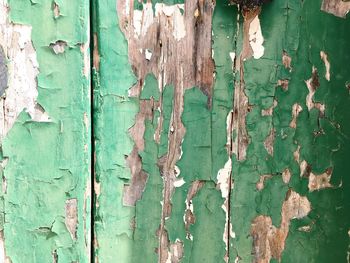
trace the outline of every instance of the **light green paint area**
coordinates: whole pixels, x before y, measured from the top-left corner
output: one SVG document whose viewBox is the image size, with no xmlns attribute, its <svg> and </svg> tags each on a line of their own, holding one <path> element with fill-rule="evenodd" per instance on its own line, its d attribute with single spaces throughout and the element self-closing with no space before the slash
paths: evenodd
<svg viewBox="0 0 350 263">
<path fill-rule="evenodd" d="M 101 190 L 99 195 L 95 195 L 94 222 L 97 245 L 94 249 L 94 256 L 101 262 L 113 262 L 117 259 L 121 262 L 130 262 L 132 255 L 132 221 L 135 215 L 135 208 L 123 206 L 122 199 L 124 185 L 130 178 L 130 170 L 126 164 L 125 157 L 131 153 L 134 143 L 128 132 L 135 122 L 135 117 L 140 108 L 137 100 L 128 98 L 128 90 L 134 84 L 136 80 L 128 61 L 127 42 L 119 27 L 115 1 L 109 0 L 102 2 L 93 2 L 96 17 L 94 24 L 93 32 L 97 34 L 100 60 L 100 67 L 98 72 L 94 71 L 94 116 L 94 131 L 95 179 Z"/>
<path fill-rule="evenodd" d="M 51 118 L 52 122 L 34 122 L 24 110 L 2 143 L 2 155 L 9 160 L 3 172 L 7 187 L 3 197 L 2 211 L 5 215 L 5 223 L 3 224 L 6 255 L 13 263 L 22 262 L 53 262 L 54 256 L 61 262 L 89 262 L 90 252 L 90 179 L 90 126 L 89 119 L 90 113 L 89 76 L 83 76 L 84 59 L 80 46 L 88 42 L 89 3 L 83 0 L 74 2 L 60 1 L 61 16 L 54 19 L 52 1 L 38 1 L 34 2 L 9 0 L 11 22 L 32 26 L 32 41 L 36 52 L 40 72 L 37 79 L 39 95 L 37 101 Z M 77 227 L 72 236 L 66 225 L 66 201 L 77 199 Z M 56 55 L 49 46 L 58 40 L 66 41 L 68 45 L 63 54 Z"/>
</svg>

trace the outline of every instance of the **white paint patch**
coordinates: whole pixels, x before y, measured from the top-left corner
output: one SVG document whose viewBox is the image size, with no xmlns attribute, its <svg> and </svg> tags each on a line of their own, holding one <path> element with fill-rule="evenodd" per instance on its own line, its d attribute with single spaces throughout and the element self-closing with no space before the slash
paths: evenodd
<svg viewBox="0 0 350 263">
<path fill-rule="evenodd" d="M 168 251 L 168 256 L 166 262 L 167 263 L 172 263 L 171 259 L 172 253 L 171 255 L 170 251 Z"/>
<path fill-rule="evenodd" d="M 233 227 L 231 221 L 230 224 L 230 236 L 231 238 L 235 238 L 236 236 L 235 232 L 233 231 Z"/>
<path fill-rule="evenodd" d="M 169 18 L 170 25 L 172 26 L 173 30 L 173 34 L 174 38 L 178 41 L 185 37 L 186 33 L 184 17 L 181 12 L 181 10 L 184 10 L 184 4 L 166 5 L 162 3 L 157 3 L 155 6 L 155 16 L 158 17 L 162 15 L 163 14 Z"/>
<path fill-rule="evenodd" d="M 325 65 L 326 70 L 325 77 L 327 81 L 330 81 L 330 64 L 328 59 L 328 55 L 323 51 L 321 51 L 320 54 L 320 56 L 323 61 Z"/>
<path fill-rule="evenodd" d="M 130 0 L 126 0 L 125 3 L 125 7 L 124 12 L 125 16 L 127 16 L 128 17 L 130 13 Z"/>
<path fill-rule="evenodd" d="M 152 53 L 151 50 L 147 49 L 145 51 L 145 56 L 146 60 L 150 61 L 152 57 Z"/>
<path fill-rule="evenodd" d="M 148 2 L 150 3 L 144 3 L 143 6 L 143 10 L 134 10 L 133 13 L 134 38 L 138 38 L 141 36 L 145 36 L 147 32 L 149 27 L 153 24 L 153 20 L 154 16 L 153 12 L 152 3 Z"/>
<path fill-rule="evenodd" d="M 311 230 L 311 226 L 310 225 L 306 225 L 306 226 L 299 227 L 298 230 L 298 231 L 305 232 L 310 232 Z"/>
<path fill-rule="evenodd" d="M 84 66 L 83 69 L 83 75 L 87 78 L 89 77 L 91 65 L 90 67 L 90 48 L 89 50 L 90 45 L 90 41 L 89 34 L 87 34 L 88 40 L 87 42 L 81 45 L 80 49 L 83 55 Z"/>
<path fill-rule="evenodd" d="M 236 52 L 230 52 L 229 55 L 231 59 L 232 62 L 234 62 L 236 54 L 234 53 Z"/>
<path fill-rule="evenodd" d="M 38 91 L 37 90 L 37 76 L 39 72 L 39 67 L 34 48 L 32 44 L 31 36 L 32 26 L 10 23 L 8 15 L 8 10 L 7 1 L 2 0 L 0 3 L 0 44 L 3 48 L 4 52 L 8 59 L 8 87 L 5 92 L 5 97 L 0 98 L 0 140 L 2 140 L 14 124 L 19 114 L 24 110 L 29 114 L 34 121 L 45 122 L 51 121 L 43 108 L 37 102 Z"/>
<path fill-rule="evenodd" d="M 181 178 L 173 182 L 174 187 L 180 187 L 185 184 L 185 182 L 183 178 Z"/>
<path fill-rule="evenodd" d="M 226 120 L 226 130 L 227 138 L 226 147 L 228 148 L 228 152 L 232 151 L 229 149 L 231 144 L 232 134 L 232 126 L 233 114 L 233 110 L 231 110 L 228 114 Z"/>
<path fill-rule="evenodd" d="M 230 189 L 229 188 L 229 182 L 232 169 L 232 162 L 230 157 L 226 163 L 225 162 L 224 168 L 222 168 L 218 171 L 217 178 L 218 184 L 220 188 L 222 197 L 226 199 L 228 197 Z"/>
<path fill-rule="evenodd" d="M 264 40 L 261 29 L 259 17 L 257 15 L 250 24 L 249 29 L 249 42 L 251 47 L 253 51 L 253 56 L 256 60 L 257 59 L 261 58 L 264 54 L 264 48 L 263 44 Z"/>
</svg>

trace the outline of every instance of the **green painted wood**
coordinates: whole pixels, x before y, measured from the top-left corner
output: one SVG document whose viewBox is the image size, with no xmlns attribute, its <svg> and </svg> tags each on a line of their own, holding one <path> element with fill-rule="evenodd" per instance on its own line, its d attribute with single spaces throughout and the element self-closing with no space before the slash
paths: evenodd
<svg viewBox="0 0 350 263">
<path fill-rule="evenodd" d="M 2 186 L 1 197 L 1 243 L 0 262 L 20 263 L 63 262 L 90 262 L 91 188 L 90 106 L 89 25 L 89 2 L 85 0 L 75 1 L 53 1 L 1 0 L 0 5 L 0 44 L 5 53 L 9 79 L 5 94 L 1 99 L 1 106 L 4 110 L 1 120 L 1 167 Z M 14 124 L 10 126 L 13 118 Z"/>
<path fill-rule="evenodd" d="M 328 1 L 274 0 L 260 8 L 240 10 L 226 1 L 154 1 L 144 2 L 120 0 L 67 2 L 2 0 L 0 4 L 0 49 L 1 89 L 5 89 L 0 108 L 1 162 L 2 181 L 1 202 L 0 262 L 286 262 L 348 262 L 349 252 L 349 188 L 348 164 L 350 127 L 348 123 L 349 109 L 349 18 L 343 17 L 350 4 Z M 89 22 L 94 43 L 92 50 L 92 69 L 90 73 Z M 90 176 L 91 154 L 94 156 L 94 179 Z M 91 181 L 93 181 L 94 200 L 91 212 Z M 93 79 L 93 100 L 90 96 L 90 74 Z M 92 216 L 94 233 L 89 231 Z M 90 4 L 93 11 L 91 21 L 89 15 Z M 89 124 L 92 116 L 94 133 Z M 90 144 L 91 135 L 94 142 L 92 151 Z"/>
<path fill-rule="evenodd" d="M 337 17 L 320 1 L 275 0 L 259 9 L 239 11 L 236 6 L 224 1 L 202 1 L 194 8 L 190 2 L 168 1 L 154 1 L 150 4 L 136 2 L 133 6 L 122 0 L 94 1 L 95 18 L 93 32 L 95 36 L 94 107 L 96 171 L 95 186 L 95 261 L 102 262 L 260 262 L 346 262 L 349 251 L 349 181 L 347 159 L 349 149 L 349 60 L 349 19 Z M 176 48 L 183 39 L 203 37 L 194 32 L 205 32 L 208 25 L 212 45 L 197 47 L 188 46 L 186 52 Z M 208 64 L 200 64 L 197 58 L 206 59 L 206 52 L 213 54 L 215 69 L 201 72 Z M 192 49 L 200 55 L 187 66 L 183 61 L 192 56 Z M 203 79 L 191 81 L 191 70 L 197 72 Z M 249 27 L 253 33 L 255 22 L 257 34 L 250 36 L 257 46 L 249 42 Z M 172 61 L 174 49 L 178 53 L 179 59 L 169 66 L 167 60 Z M 259 45 L 261 31 L 264 50 Z M 181 37 L 182 21 L 186 33 Z M 213 80 L 212 84 L 204 81 L 203 77 Z M 173 137 L 181 137 L 180 145 Z M 167 171 L 169 157 L 173 160 Z M 172 38 L 167 30 L 174 30 Z M 187 73 L 180 72 L 187 67 Z"/>
</svg>

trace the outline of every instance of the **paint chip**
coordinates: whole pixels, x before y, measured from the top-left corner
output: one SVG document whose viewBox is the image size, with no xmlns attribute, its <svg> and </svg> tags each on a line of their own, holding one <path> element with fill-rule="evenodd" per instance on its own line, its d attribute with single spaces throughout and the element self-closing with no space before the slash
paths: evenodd
<svg viewBox="0 0 350 263">
<path fill-rule="evenodd" d="M 54 18 L 57 19 L 60 15 L 60 9 L 59 5 L 55 2 L 53 4 L 53 8 Z"/>
<path fill-rule="evenodd" d="M 289 169 L 287 167 L 282 173 L 282 179 L 285 184 L 288 184 L 290 180 L 291 176 L 291 173 Z"/>
<path fill-rule="evenodd" d="M 265 175 L 261 175 L 258 182 L 256 184 L 256 188 L 259 192 L 260 191 L 264 189 L 264 187 L 265 180 L 272 178 L 272 175 L 271 174 L 267 174 Z"/>
<path fill-rule="evenodd" d="M 311 172 L 309 178 L 308 188 L 310 192 L 317 191 L 322 189 L 329 188 L 333 187 L 333 186 L 330 182 L 333 170 L 332 168 L 328 168 L 324 173 L 317 175 Z"/>
<path fill-rule="evenodd" d="M 224 167 L 219 170 L 217 176 L 217 183 L 220 188 L 222 197 L 225 198 L 227 198 L 229 194 L 230 189 L 229 188 L 229 182 L 232 169 L 232 162 L 230 157 L 226 163 L 225 163 Z"/>
<path fill-rule="evenodd" d="M 302 110 L 302 108 L 298 103 L 294 103 L 296 104 L 293 104 L 292 109 L 292 119 L 289 125 L 291 128 L 296 129 L 297 125 L 297 118 Z"/>
<path fill-rule="evenodd" d="M 330 81 L 330 64 L 328 59 L 328 55 L 323 51 L 321 51 L 320 54 L 320 56 L 323 61 L 325 65 L 326 70 L 325 77 L 327 81 Z"/>
<path fill-rule="evenodd" d="M 185 184 L 185 182 L 183 178 L 181 178 L 179 179 L 174 181 L 173 183 L 174 187 L 180 187 Z"/>
<path fill-rule="evenodd" d="M 291 60 L 291 58 L 285 50 L 283 50 L 282 55 L 282 62 L 285 68 L 290 70 L 290 71 L 292 70 L 291 65 L 292 58 Z"/>
<path fill-rule="evenodd" d="M 152 57 L 152 53 L 151 50 L 147 49 L 145 49 L 145 56 L 146 60 L 150 61 Z"/>
<path fill-rule="evenodd" d="M 305 81 L 307 87 L 309 91 L 308 95 L 306 97 L 306 104 L 309 111 L 313 108 L 315 107 L 314 96 L 316 91 L 320 86 L 319 78 L 317 68 L 316 69 L 313 65 L 312 69 L 312 73 L 311 78 Z"/>
<path fill-rule="evenodd" d="M 55 43 L 51 43 L 50 46 L 54 52 L 56 54 L 60 54 L 64 53 L 65 49 L 66 45 L 67 47 L 67 42 L 60 40 L 56 41 Z"/>
<path fill-rule="evenodd" d="M 34 121 L 49 121 L 48 115 L 44 112 L 43 108 L 37 102 L 38 93 L 37 86 L 37 76 L 39 73 L 39 65 L 36 56 L 36 52 L 33 46 L 31 37 L 32 31 L 32 27 L 27 25 L 17 24 L 10 22 L 9 15 L 9 7 L 0 4 L 0 35 L 1 59 L 0 64 L 2 68 L 0 71 L 3 72 L 4 66 L 3 63 L 6 62 L 7 70 L 7 83 L 5 93 L 0 94 L 6 96 L 6 100 L 3 96 L 0 99 L 0 140 L 4 138 L 15 122 L 19 114 L 24 110 L 27 112 Z M 3 91 L 5 81 L 3 73 L 1 73 L 1 87 Z"/>
<path fill-rule="evenodd" d="M 274 148 L 275 132 L 275 128 L 271 128 L 270 132 L 266 138 L 264 142 L 264 146 L 266 150 L 269 154 L 269 155 L 273 156 L 274 152 Z"/>
<path fill-rule="evenodd" d="M 77 236 L 77 232 L 76 234 L 78 221 L 77 202 L 77 199 L 75 198 L 70 199 L 66 200 L 65 209 L 65 224 L 67 228 L 70 233 L 73 240 L 76 240 Z"/>
<path fill-rule="evenodd" d="M 257 59 L 261 58 L 264 54 L 264 48 L 263 44 L 264 40 L 261 29 L 259 17 L 257 15 L 252 21 L 250 24 L 249 29 L 249 42 L 251 47 L 253 51 L 253 56 L 256 60 Z"/>
<path fill-rule="evenodd" d="M 230 52 L 229 54 L 232 62 L 234 62 L 236 54 L 234 53 L 236 52 Z"/>
</svg>

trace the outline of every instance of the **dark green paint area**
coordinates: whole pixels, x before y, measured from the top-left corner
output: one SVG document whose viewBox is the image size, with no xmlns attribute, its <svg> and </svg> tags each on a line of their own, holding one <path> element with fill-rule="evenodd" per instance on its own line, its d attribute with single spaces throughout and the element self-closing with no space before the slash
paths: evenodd
<svg viewBox="0 0 350 263">
<path fill-rule="evenodd" d="M 182 124 L 186 127 L 186 131 L 182 146 L 183 153 L 180 160 L 177 163 L 180 169 L 180 176 L 183 172 L 185 181 L 189 180 L 191 182 L 195 180 L 202 180 L 209 181 L 211 178 L 211 166 L 212 168 L 211 159 L 211 117 L 209 109 L 207 107 L 207 97 L 197 88 L 186 90 L 184 97 L 184 109 L 182 115 Z M 201 164 L 199 165 L 193 165 L 195 164 Z"/>
<path fill-rule="evenodd" d="M 182 145 L 183 154 L 177 164 L 180 171 L 178 179 L 182 178 L 185 182 L 183 186 L 176 188 L 172 198 L 173 207 L 171 216 L 166 222 L 166 229 L 168 230 L 170 242 L 174 243 L 177 239 L 183 241 L 184 253 L 183 258 L 181 262 L 221 262 L 225 253 L 225 248 L 223 240 L 223 236 L 225 223 L 225 214 L 221 206 L 224 201 L 221 196 L 221 192 L 215 187 L 215 183 L 211 179 L 212 164 L 211 161 L 211 116 L 210 111 L 207 106 L 207 97 L 197 88 L 186 90 L 184 98 L 184 110 L 182 116 L 182 122 L 186 129 L 186 133 Z M 184 221 L 184 215 L 187 208 L 186 203 L 193 203 L 193 213 L 195 220 L 193 224 L 188 224 L 187 230 Z M 196 180 L 204 182 L 204 186 L 200 188 L 191 200 L 188 200 L 188 193 Z"/>
<path fill-rule="evenodd" d="M 263 6 L 260 18 L 265 50 L 264 56 L 260 60 L 249 59 L 244 64 L 246 92 L 253 109 L 247 116 L 246 123 L 251 142 L 248 148 L 247 159 L 243 162 L 233 162 L 234 187 L 231 200 L 233 229 L 237 235 L 233 245 L 243 262 L 251 262 L 252 240 L 249 235 L 252 220 L 258 215 L 266 215 L 271 217 L 274 225 L 279 228 L 283 199 L 288 188 L 306 196 L 311 203 L 312 210 L 307 217 L 299 220 L 292 220 L 284 251 L 282 255 L 282 262 L 346 262 L 349 238 L 347 233 L 350 226 L 349 194 L 350 189 L 347 162 L 349 154 L 349 124 L 348 120 L 349 104 L 349 95 L 345 86 L 350 70 L 348 66 L 350 59 L 345 43 L 349 43 L 350 38 L 347 32 L 350 28 L 349 19 L 341 19 L 320 11 L 321 1 L 275 1 Z M 322 174 L 329 166 L 334 168 L 331 180 L 333 188 L 309 192 L 307 178 L 301 178 L 299 165 L 294 159 L 293 154 L 300 145 L 300 161 L 305 160 L 311 165 L 313 174 Z M 320 85 L 315 94 L 314 101 L 325 104 L 325 116 L 321 117 L 317 109 L 313 109 L 309 112 L 305 102 L 308 91 L 305 81 L 311 78 L 312 65 L 318 69 Z M 268 155 L 262 144 L 273 126 L 276 130 L 273 157 Z M 289 125 L 292 119 L 292 107 L 297 102 L 303 109 L 297 119 L 297 128 L 293 129 Z M 324 76 L 326 72 L 324 63 L 320 57 L 320 51 L 326 52 L 331 65 L 331 80 L 327 81 Z M 265 188 L 259 193 L 254 186 L 262 174 L 272 174 L 273 178 L 265 180 Z M 282 63 L 282 53 L 284 49 L 292 59 L 292 71 L 285 69 Z M 270 108 L 274 98 L 278 103 L 271 116 L 261 116 L 260 110 Z M 286 167 L 290 169 L 292 176 L 288 185 L 284 184 L 280 175 Z M 279 79 L 289 79 L 288 91 L 284 91 L 276 85 Z M 301 226 L 310 226 L 310 232 L 299 231 Z M 318 131 L 322 131 L 321 135 L 314 135 Z"/>
<path fill-rule="evenodd" d="M 230 52 L 236 52 L 236 19 L 238 12 L 236 7 L 228 5 L 227 1 L 221 1 L 216 3 L 213 18 L 213 46 L 215 66 L 215 80 L 213 88 L 213 102 L 211 112 L 211 125 L 212 133 L 211 140 L 212 156 L 216 158 L 212 158 L 212 180 L 216 181 L 217 174 L 220 169 L 223 168 L 228 159 L 228 155 L 226 147 L 227 141 L 227 125 L 226 123 L 227 117 L 233 107 L 233 98 L 234 76 L 232 69 L 232 61 L 230 56 Z"/>
</svg>

